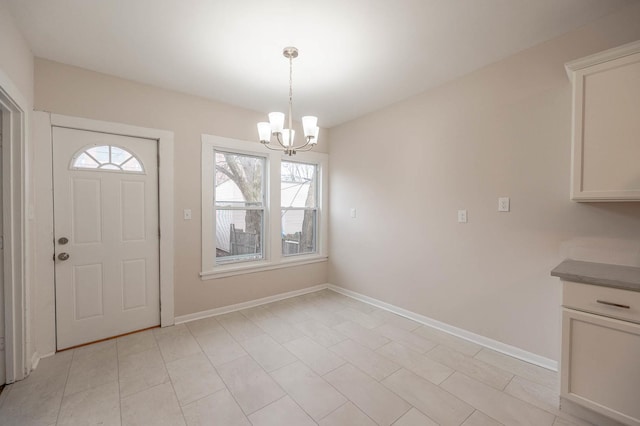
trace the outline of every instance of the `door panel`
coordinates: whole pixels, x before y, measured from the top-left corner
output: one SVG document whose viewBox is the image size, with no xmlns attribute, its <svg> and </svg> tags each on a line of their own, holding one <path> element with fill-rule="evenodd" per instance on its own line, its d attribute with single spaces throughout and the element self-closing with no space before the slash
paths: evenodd
<svg viewBox="0 0 640 426">
<path fill-rule="evenodd" d="M 71 194 L 73 202 L 72 221 L 73 228 L 71 240 L 78 244 L 95 244 L 102 242 L 102 212 L 101 203 L 102 193 L 101 180 L 97 178 L 92 179 L 80 178 L 72 178 L 72 192 Z"/>
<path fill-rule="evenodd" d="M 122 261 L 122 268 L 123 272 L 122 276 L 123 288 L 123 308 L 124 310 L 137 308 L 147 306 L 146 295 L 147 291 L 146 286 L 147 281 L 146 276 L 146 259 L 137 259 L 135 260 Z"/>
<path fill-rule="evenodd" d="M 90 265 L 73 266 L 73 291 L 75 311 L 75 319 L 76 321 L 94 317 L 102 317 L 104 312 L 103 299 L 103 281 L 102 264 L 92 264 Z"/>
<path fill-rule="evenodd" d="M 121 182 L 122 211 L 121 215 L 123 223 L 122 230 L 122 241 L 143 241 L 145 238 L 145 206 L 144 202 L 145 186 L 144 182 L 126 182 Z"/>
<path fill-rule="evenodd" d="M 55 252 L 57 348 L 61 349 L 157 325 L 160 321 L 159 292 L 158 180 L 157 161 L 157 141 L 81 130 L 53 127 Z M 60 257 L 63 253 L 69 254 L 67 261 Z M 63 237 L 69 240 L 65 245 L 59 241 Z"/>
</svg>

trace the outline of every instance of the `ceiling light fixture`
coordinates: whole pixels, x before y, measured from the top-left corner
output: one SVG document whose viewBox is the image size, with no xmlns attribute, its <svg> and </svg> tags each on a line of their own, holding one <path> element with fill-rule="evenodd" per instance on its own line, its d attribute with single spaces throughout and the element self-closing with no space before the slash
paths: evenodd
<svg viewBox="0 0 640 426">
<path fill-rule="evenodd" d="M 259 122 L 257 125 L 260 142 L 270 149 L 284 151 L 284 153 L 290 156 L 295 155 L 297 151 L 307 151 L 313 148 L 317 144 L 319 129 L 317 125 L 317 117 L 313 116 L 302 116 L 302 123 L 305 139 L 305 143 L 298 146 L 294 145 L 295 132 L 292 127 L 292 60 L 298 56 L 298 49 L 294 47 L 285 47 L 282 54 L 289 59 L 289 99 L 288 122 L 288 128 L 284 128 L 285 114 L 280 112 L 272 112 L 268 114 L 269 122 Z M 269 144 L 272 136 L 276 137 L 280 147 L 272 148 Z"/>
</svg>

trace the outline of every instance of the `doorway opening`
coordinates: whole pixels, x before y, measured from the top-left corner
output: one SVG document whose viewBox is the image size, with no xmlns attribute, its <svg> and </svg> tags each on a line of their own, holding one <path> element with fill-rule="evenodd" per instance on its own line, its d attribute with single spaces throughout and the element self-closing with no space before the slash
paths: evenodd
<svg viewBox="0 0 640 426">
<path fill-rule="evenodd" d="M 1 277 L 0 282 L 0 341 L 0 384 L 9 384 L 26 377 L 30 369 L 27 359 L 26 343 L 28 339 L 26 327 L 27 286 L 25 274 L 27 269 L 25 253 L 27 237 L 25 210 L 26 191 L 25 186 L 26 145 L 26 103 L 21 97 L 11 82 L 0 72 L 0 117 L 1 123 L 0 170 L 2 215 L 0 229 L 0 273 Z"/>
</svg>

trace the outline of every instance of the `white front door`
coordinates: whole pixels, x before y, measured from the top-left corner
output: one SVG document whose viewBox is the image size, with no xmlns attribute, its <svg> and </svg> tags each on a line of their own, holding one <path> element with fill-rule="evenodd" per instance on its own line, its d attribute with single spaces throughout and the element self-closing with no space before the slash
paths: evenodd
<svg viewBox="0 0 640 426">
<path fill-rule="evenodd" d="M 54 224 L 57 350 L 59 350 L 160 324 L 159 279 L 159 250 L 157 141 L 153 140 L 58 127 L 53 127 Z"/>
</svg>

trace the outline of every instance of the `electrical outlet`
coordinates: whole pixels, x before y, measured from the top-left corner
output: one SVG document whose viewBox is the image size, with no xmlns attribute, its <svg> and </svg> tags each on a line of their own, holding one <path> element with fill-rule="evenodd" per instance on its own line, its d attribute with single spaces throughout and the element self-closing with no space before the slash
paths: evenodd
<svg viewBox="0 0 640 426">
<path fill-rule="evenodd" d="M 357 217 L 357 213 L 356 208 L 351 208 L 350 210 L 350 214 L 351 218 L 355 218 L 354 219 Z"/>
<path fill-rule="evenodd" d="M 467 210 L 458 210 L 458 222 L 461 223 L 467 223 L 468 221 L 467 214 Z"/>
<path fill-rule="evenodd" d="M 498 200 L 498 211 L 501 212 L 509 212 L 510 210 L 510 201 L 509 197 L 500 197 Z"/>
</svg>

